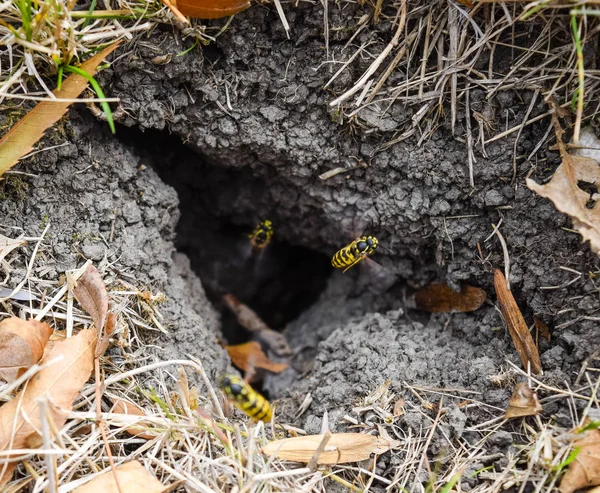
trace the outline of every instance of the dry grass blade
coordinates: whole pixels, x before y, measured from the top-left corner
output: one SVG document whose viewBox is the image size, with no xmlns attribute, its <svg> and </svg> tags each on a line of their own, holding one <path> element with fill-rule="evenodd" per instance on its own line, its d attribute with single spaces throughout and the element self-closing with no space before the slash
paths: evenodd
<svg viewBox="0 0 600 493">
<path fill-rule="evenodd" d="M 42 357 L 47 343 L 53 331 L 47 323 L 31 320 L 27 321 L 16 317 L 11 317 L 0 322 L 0 377 L 10 383 L 17 378 L 28 368 L 39 361 Z"/>
<path fill-rule="evenodd" d="M 243 344 L 226 346 L 226 349 L 234 365 L 244 372 L 252 371 L 253 368 L 261 368 L 274 373 L 279 373 L 288 368 L 288 364 L 274 362 L 267 357 L 263 351 L 259 343 L 255 341 L 251 341 Z"/>
<path fill-rule="evenodd" d="M 57 101 L 42 101 L 26 115 L 5 135 L 0 140 L 0 176 L 17 163 L 20 158 L 30 152 L 35 144 L 41 139 L 47 129 L 53 126 L 64 114 L 72 103 Z M 52 92 L 59 99 L 73 99 L 78 97 L 87 86 L 88 82 L 83 76 L 73 74 L 63 82 L 61 89 Z M 119 43 L 114 43 L 82 64 L 79 68 L 93 76 L 98 66 L 110 53 L 116 49 Z"/>
<path fill-rule="evenodd" d="M 540 374 L 542 371 L 541 363 L 538 352 L 530 332 L 521 312 L 511 292 L 507 286 L 505 277 L 499 269 L 494 269 L 494 283 L 499 305 L 518 353 L 525 369 L 531 364 L 531 371 L 535 374 Z"/>
<path fill-rule="evenodd" d="M 18 453 L 19 448 L 38 448 L 42 442 L 39 432 L 42 428 L 41 423 L 43 419 L 52 419 L 54 429 L 60 429 L 64 424 L 74 400 L 90 376 L 93 367 L 94 351 L 96 337 L 93 331 L 84 329 L 75 336 L 56 343 L 43 359 L 41 364 L 53 362 L 43 369 L 32 379 L 21 393 L 0 408 L 0 450 Z M 0 484 L 5 484 L 9 479 L 17 463 L 13 462 L 5 464 L 2 470 Z M 51 401 L 50 416 L 41 417 L 38 401 L 41 397 Z"/>
<path fill-rule="evenodd" d="M 415 307 L 420 310 L 437 313 L 440 312 L 448 313 L 457 312 L 470 312 L 476 310 L 485 302 L 487 295 L 483 289 L 467 285 L 463 285 L 460 292 L 456 292 L 446 284 L 435 283 L 421 289 L 415 293 Z"/>
<path fill-rule="evenodd" d="M 2 262 L 9 253 L 15 249 L 28 243 L 24 240 L 19 238 L 15 239 L 10 238 L 0 234 L 0 262 Z"/>
<path fill-rule="evenodd" d="M 117 487 L 113 473 L 109 469 L 105 470 L 102 474 L 84 485 L 74 490 L 73 493 L 138 493 L 142 491 L 145 493 L 163 493 L 171 488 L 162 485 L 159 480 L 138 461 L 132 461 L 121 465 L 116 468 L 116 473 L 118 476 L 121 492 Z"/>
<path fill-rule="evenodd" d="M 578 185 L 581 182 L 594 184 L 595 188 L 600 185 L 600 166 L 597 160 L 586 157 L 575 156 L 568 153 L 562 139 L 564 132 L 560 125 L 556 111 L 551 115 L 562 162 L 548 183 L 540 185 L 531 179 L 527 178 L 527 186 L 539 195 L 549 199 L 553 202 L 557 210 L 570 215 L 573 220 L 573 226 L 582 236 L 584 241 L 590 241 L 590 246 L 593 252 L 600 253 L 600 207 L 597 203 L 597 197 L 581 189 Z"/>
<path fill-rule="evenodd" d="M 366 460 L 373 454 L 381 454 L 399 446 L 399 442 L 386 440 L 372 435 L 352 433 L 337 433 L 332 435 L 318 457 L 317 464 L 339 464 Z M 324 435 L 309 435 L 274 441 L 262 448 L 263 453 L 283 459 L 299 462 L 310 462 L 323 441 Z"/>
<path fill-rule="evenodd" d="M 571 493 L 582 488 L 598 485 L 600 484 L 600 431 L 596 429 L 588 432 L 585 437 L 574 442 L 573 446 L 580 451 L 570 465 L 561 482 L 559 489 L 561 493 Z"/>
<path fill-rule="evenodd" d="M 525 383 L 519 383 L 516 387 L 511 397 L 506 411 L 505 418 L 510 418 L 534 415 L 538 414 L 542 411 L 542 407 L 539 401 L 537 394 Z"/>
<path fill-rule="evenodd" d="M 173 2 L 179 11 L 183 14 L 192 17 L 203 19 L 212 19 L 230 16 L 240 12 L 250 7 L 250 0 L 178 0 L 177 2 Z"/>
</svg>

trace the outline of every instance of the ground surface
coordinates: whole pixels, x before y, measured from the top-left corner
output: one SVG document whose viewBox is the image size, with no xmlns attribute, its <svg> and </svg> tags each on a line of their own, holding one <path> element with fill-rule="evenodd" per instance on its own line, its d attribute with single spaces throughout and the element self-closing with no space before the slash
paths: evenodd
<svg viewBox="0 0 600 493">
<path fill-rule="evenodd" d="M 293 38 L 287 41 L 274 8 L 255 7 L 238 16 L 215 44 L 175 57 L 192 43 L 170 27 L 157 28 L 148 38 L 125 47 L 117 62 L 98 77 L 108 93 L 121 99 L 127 115 L 120 123 L 146 132 L 122 129 L 122 146 L 82 112 L 73 114 L 66 140 L 77 143 L 39 155 L 22 170 L 38 175 L 30 180 L 37 193 L 16 204 L 2 203 L 8 226 L 20 226 L 30 235 L 47 217 L 61 227 L 48 230 L 52 250 L 48 254 L 57 273 L 73 266 L 79 257 L 116 260 L 131 274 L 168 295 L 164 321 L 173 329 L 173 337 L 160 339 L 164 357 L 199 356 L 212 377 L 226 367 L 225 357 L 216 342 L 221 326 L 184 254 L 173 255 L 178 206 L 175 191 L 161 181 L 151 168 L 140 170 L 139 164 L 150 164 L 179 193 L 178 247 L 186 253 L 205 287 L 231 290 L 250 302 L 276 328 L 284 328 L 295 353 L 290 370 L 265 382 L 273 397 L 291 397 L 281 404 L 282 418 L 317 433 L 326 409 L 333 429 L 345 429 L 341 420 L 359 399 L 389 379 L 396 394 L 415 400 L 407 386 L 473 391 L 479 405 L 453 411 L 451 437 L 478 438 L 464 427 L 487 420 L 505 407 L 512 388 L 494 386 L 488 378 L 506 369 L 506 359 L 520 363 L 498 312 L 490 302 L 474 314 L 429 316 L 404 310 L 403 295 L 409 290 L 438 280 L 456 286 L 463 282 L 482 287 L 494 301 L 491 267 L 505 267 L 498 239 L 486 240 L 497 223 L 509 246 L 511 287 L 529 323 L 535 313 L 552 327 L 552 341 L 539 341 L 545 382 L 552 384 L 574 383 L 582 363 L 598 346 L 600 336 L 593 318 L 600 307 L 592 272 L 598 271 L 598 260 L 569 228 L 571 221 L 525 187 L 525 176 L 532 170 L 537 181 L 547 178 L 558 161 L 544 146 L 529 160 L 525 160 L 546 132 L 548 121 L 524 128 L 517 146 L 517 177 L 512 183 L 514 136 L 488 144 L 485 158 L 477 146 L 473 190 L 469 185 L 466 146 L 443 125 L 420 146 L 413 139 L 385 147 L 396 125 L 410 116 L 397 101 L 384 119 L 364 118 L 343 126 L 337 125 L 330 92 L 322 89 L 336 67 L 323 66 L 321 13 L 305 5 L 300 16 L 292 10 Z M 374 257 L 397 283 L 385 294 L 368 286 L 369 269 L 332 273 L 327 258 L 363 230 L 376 235 L 384 247 Z M 278 255 L 269 272 L 269 251 L 246 270 L 239 240 L 262 217 L 273 220 L 281 250 L 302 246 L 286 261 L 285 278 L 277 276 Z M 499 93 L 487 103 L 496 109 L 498 127 L 522 121 L 533 94 Z M 299 419 L 292 418 L 307 392 L 313 395 L 313 404 Z M 401 423 L 405 428 L 419 429 L 423 417 L 408 412 Z M 329 47 L 340 58 L 346 35 L 341 31 Z M 554 404 L 546 409 L 569 426 L 568 412 Z M 514 439 L 505 435 L 490 450 L 506 452 Z M 348 172 L 323 181 L 318 176 L 339 166 Z M 170 63 L 157 65 L 152 61 L 158 54 L 173 54 Z M 473 93 L 472 109 L 482 108 L 484 94 Z M 534 106 L 531 117 L 547 111 L 541 100 Z M 346 82 L 358 79 L 359 70 L 343 75 Z M 107 237 L 114 226 L 114 239 L 106 245 L 98 236 Z M 464 115 L 460 115 L 458 134 L 464 134 Z M 480 243 L 486 262 L 477 257 Z"/>
</svg>

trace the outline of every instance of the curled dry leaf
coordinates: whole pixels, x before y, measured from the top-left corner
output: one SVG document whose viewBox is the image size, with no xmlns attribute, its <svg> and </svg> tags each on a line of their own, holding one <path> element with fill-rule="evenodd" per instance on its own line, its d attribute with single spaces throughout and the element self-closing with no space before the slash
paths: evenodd
<svg viewBox="0 0 600 493">
<path fill-rule="evenodd" d="M 541 363 L 538 352 L 530 332 L 521 312 L 510 290 L 508 289 L 505 277 L 499 269 L 494 269 L 494 284 L 500 308 L 508 327 L 511 336 L 524 367 L 526 370 L 531 364 L 531 371 L 535 374 L 540 374 L 542 371 Z"/>
<path fill-rule="evenodd" d="M 138 461 L 131 461 L 116 467 L 114 472 L 109 468 L 105 469 L 101 474 L 82 486 L 75 489 L 72 493 L 119 493 L 119 491 L 115 479 L 115 472 L 118 477 L 119 485 L 121 489 L 120 493 L 139 493 L 141 490 L 145 493 L 162 493 L 170 488 L 162 485 L 159 480 Z"/>
<path fill-rule="evenodd" d="M 178 0 L 173 2 L 181 13 L 188 16 L 203 19 L 208 19 L 219 18 L 233 15 L 250 7 L 250 0 Z"/>
<path fill-rule="evenodd" d="M 30 152 L 35 144 L 41 139 L 47 129 L 52 127 L 64 114 L 72 103 L 68 102 L 47 100 L 39 103 L 6 134 L 0 140 L 0 176 L 17 163 L 20 158 Z M 53 93 L 57 99 L 76 99 L 88 85 L 88 81 L 82 76 L 73 74 L 64 81 L 60 90 L 56 89 Z M 98 65 L 113 51 L 118 47 L 119 41 L 109 46 L 83 63 L 79 68 L 92 76 L 95 75 Z"/>
<path fill-rule="evenodd" d="M 40 364 L 47 365 L 31 379 L 23 391 L 0 408 L 0 450 L 4 451 L 9 450 L 17 452 L 22 448 L 38 448 L 42 442 L 38 431 L 42 429 L 42 419 L 50 419 L 54 422 L 50 425 L 52 429 L 61 429 L 76 397 L 89 378 L 93 367 L 94 351 L 96 336 L 92 330 L 84 329 L 75 336 L 56 343 L 44 356 Z M 48 415 L 41 418 L 38 399 L 46 399 L 50 402 Z M 0 480 L 0 486 L 9 480 L 17 462 L 11 462 Z"/>
<path fill-rule="evenodd" d="M 542 411 L 542 407 L 535 392 L 525 383 L 519 383 L 516 387 L 509 401 L 505 416 L 506 419 L 517 417 L 536 415 Z"/>
<path fill-rule="evenodd" d="M 550 331 L 546 323 L 541 319 L 534 315 L 533 319 L 534 321 L 534 325 L 538 331 L 539 335 L 543 337 L 547 340 L 550 341 L 551 337 Z"/>
<path fill-rule="evenodd" d="M 591 195 L 578 186 L 580 182 L 593 184 L 596 189 L 600 184 L 600 166 L 597 160 L 586 157 L 572 155 L 568 153 L 562 139 L 564 132 L 560 125 L 557 114 L 553 112 L 552 121 L 562 162 L 555 172 L 550 181 L 545 184 L 541 185 L 528 178 L 527 185 L 531 190 L 543 197 L 550 199 L 558 210 L 571 216 L 573 220 L 573 226 L 582 236 L 584 241 L 590 241 L 590 247 L 594 253 L 600 253 L 600 207 L 597 203 L 598 199 L 597 194 Z M 557 106 L 552 101 L 551 106 Z M 590 201 L 594 201 L 590 208 Z"/>
<path fill-rule="evenodd" d="M 566 472 L 561 481 L 559 489 L 560 493 L 571 493 L 582 488 L 598 485 L 600 485 L 600 431 L 597 429 L 586 432 L 584 436 L 573 443 L 573 447 L 580 450 Z"/>
<path fill-rule="evenodd" d="M 414 307 L 419 310 L 436 313 L 469 312 L 477 310 L 485 301 L 487 296 L 483 289 L 468 285 L 461 286 L 461 292 L 456 292 L 446 284 L 434 283 L 417 291 L 414 296 Z"/>
<path fill-rule="evenodd" d="M 117 414 L 122 414 L 132 416 L 136 416 L 145 417 L 146 415 L 144 411 L 140 407 L 133 403 L 120 399 L 115 399 L 113 402 L 113 406 L 112 413 Z M 157 436 L 149 431 L 148 428 L 141 425 L 126 426 L 125 431 L 130 435 L 137 438 L 141 438 L 149 440 L 153 439 Z"/>
<path fill-rule="evenodd" d="M 105 283 L 100 273 L 94 265 L 90 264 L 86 269 L 78 280 L 73 292 L 73 294 L 82 307 L 90 316 L 97 331 L 101 331 L 104 327 L 108 310 L 109 301 Z"/>
<path fill-rule="evenodd" d="M 401 442 L 387 440 L 383 438 L 365 434 L 347 433 L 337 433 L 332 435 L 318 457 L 317 464 L 339 464 L 366 460 L 373 454 L 381 454 L 399 446 Z M 323 441 L 324 435 L 310 435 L 290 438 L 274 441 L 263 447 L 262 452 L 267 455 L 298 462 L 309 462 Z"/>
<path fill-rule="evenodd" d="M 14 381 L 28 368 L 39 361 L 42 357 L 47 343 L 53 331 L 47 323 L 33 320 L 28 321 L 14 317 L 0 321 L 0 377 L 8 382 Z"/>
<path fill-rule="evenodd" d="M 255 341 L 252 341 L 238 345 L 226 346 L 226 349 L 234 365 L 244 372 L 250 372 L 255 368 L 259 368 L 264 369 L 273 373 L 280 373 L 288 367 L 288 364 L 274 362 L 267 357 L 263 351 L 259 343 Z"/>
<path fill-rule="evenodd" d="M 242 303 L 234 296 L 230 294 L 226 294 L 222 298 L 226 305 L 236 317 L 239 323 L 249 331 L 259 340 L 267 346 L 278 356 L 288 356 L 292 354 L 292 351 L 283 335 L 273 330 L 251 309 L 246 305 Z"/>
<path fill-rule="evenodd" d="M 105 283 L 101 274 L 96 267 L 90 264 L 82 274 L 73 290 L 73 294 L 82 307 L 90 316 L 98 335 L 98 343 L 96 347 L 96 357 L 101 356 L 108 347 L 110 338 L 116 327 L 117 318 L 115 313 L 108 313 L 109 307 L 109 298 Z"/>
</svg>

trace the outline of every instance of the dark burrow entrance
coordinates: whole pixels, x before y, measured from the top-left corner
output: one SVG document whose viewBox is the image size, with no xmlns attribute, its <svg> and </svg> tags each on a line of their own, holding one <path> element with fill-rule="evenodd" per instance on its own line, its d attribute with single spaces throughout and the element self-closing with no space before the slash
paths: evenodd
<svg viewBox="0 0 600 493">
<path fill-rule="evenodd" d="M 223 343 L 236 344 L 248 341 L 252 335 L 241 326 L 222 300 L 223 295 L 231 294 L 252 309 L 274 330 L 280 331 L 303 314 L 322 296 L 347 297 L 340 310 L 332 309 L 327 319 L 342 322 L 353 316 L 398 307 L 403 302 L 397 292 L 385 295 L 365 289 L 363 268 L 344 274 L 331 267 L 331 257 L 321 252 L 331 250 L 320 244 L 314 229 L 306 230 L 306 236 L 313 248 L 292 244 L 287 234 L 292 229 L 289 222 L 278 216 L 278 209 L 269 202 L 269 195 L 274 179 L 267 171 L 252 166 L 236 167 L 234 162 L 226 166 L 211 162 L 165 132 L 148 130 L 143 132 L 136 128 L 119 127 L 117 136 L 141 157 L 141 163 L 152 166 L 164 182 L 174 187 L 179 195 L 181 217 L 178 224 L 176 247 L 189 257 L 193 269 L 199 276 L 210 300 L 221 313 Z M 262 252 L 252 251 L 249 235 L 259 222 L 266 219 L 272 220 L 274 228 L 273 240 Z M 313 349 L 299 356 L 303 360 L 314 358 L 314 341 L 321 338 L 318 326 L 312 327 L 302 335 Z M 295 336 L 290 342 L 295 353 L 305 351 L 306 343 Z M 301 191 L 289 189 L 302 208 Z M 303 210 L 304 217 L 312 215 Z"/>
</svg>

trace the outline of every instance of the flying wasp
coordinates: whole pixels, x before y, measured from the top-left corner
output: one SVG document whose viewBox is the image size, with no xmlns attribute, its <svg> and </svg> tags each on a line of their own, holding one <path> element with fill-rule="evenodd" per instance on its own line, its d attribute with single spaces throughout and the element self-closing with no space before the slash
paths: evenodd
<svg viewBox="0 0 600 493">
<path fill-rule="evenodd" d="M 266 422 L 272 421 L 272 409 L 268 400 L 254 389 L 240 377 L 230 374 L 225 374 L 219 379 L 218 384 L 219 387 L 233 403 L 233 405 L 252 418 Z"/>
<path fill-rule="evenodd" d="M 266 220 L 259 222 L 251 234 L 249 234 L 250 242 L 253 249 L 259 251 L 265 248 L 270 242 L 274 232 L 273 226 L 271 220 Z"/>
<path fill-rule="evenodd" d="M 333 267 L 343 269 L 346 271 L 361 261 L 374 253 L 378 246 L 378 240 L 373 236 L 365 236 L 363 235 L 353 241 L 348 245 L 338 251 L 333 257 L 331 262 Z"/>
</svg>

